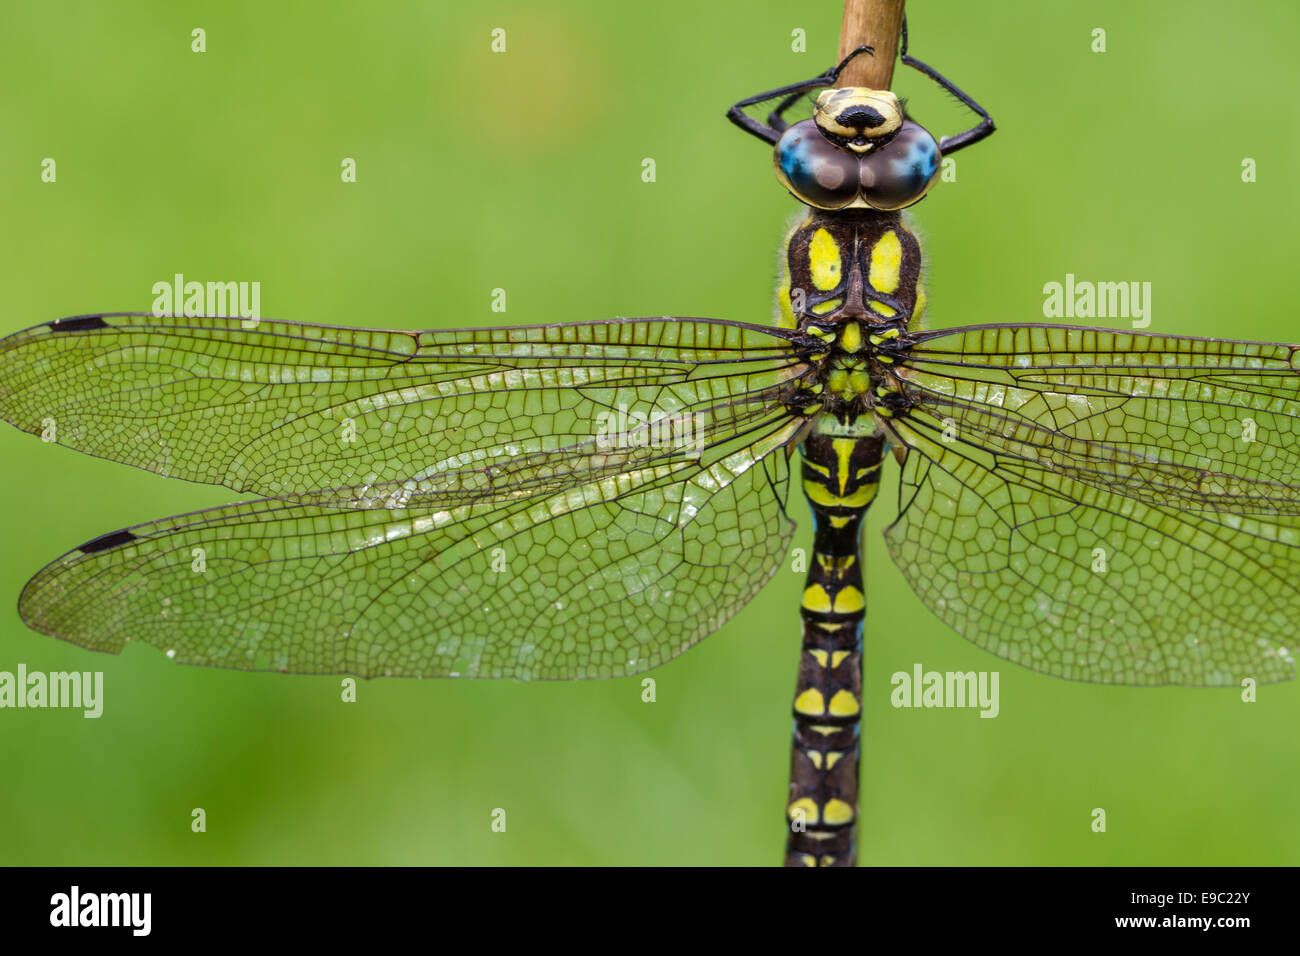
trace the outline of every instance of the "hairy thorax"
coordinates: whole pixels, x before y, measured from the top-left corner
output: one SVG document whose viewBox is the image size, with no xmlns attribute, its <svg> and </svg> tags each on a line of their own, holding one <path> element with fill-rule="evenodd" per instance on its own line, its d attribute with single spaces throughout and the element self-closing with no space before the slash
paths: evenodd
<svg viewBox="0 0 1300 956">
<path fill-rule="evenodd" d="M 897 402 L 896 377 L 890 373 L 901 335 L 920 327 L 926 301 L 921 280 L 921 245 L 898 212 L 843 210 L 828 212 L 814 209 L 801 216 L 787 237 L 778 302 L 783 326 L 823 339 L 828 346 L 809 392 L 816 404 L 840 421 L 875 415 L 889 417 L 891 404 Z"/>
</svg>

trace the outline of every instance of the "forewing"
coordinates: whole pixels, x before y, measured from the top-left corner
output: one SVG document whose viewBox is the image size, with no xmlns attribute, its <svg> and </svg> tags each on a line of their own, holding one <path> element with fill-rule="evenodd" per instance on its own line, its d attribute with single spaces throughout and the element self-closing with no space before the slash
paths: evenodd
<svg viewBox="0 0 1300 956">
<path fill-rule="evenodd" d="M 661 318 L 532 327 L 419 332 L 386 331 L 228 318 L 187 318 L 129 314 L 76 317 L 38 326 L 0 340 L 0 415 L 19 428 L 87 453 L 167 475 L 282 499 L 320 489 L 354 489 L 329 503 L 338 507 L 376 507 L 388 502 L 437 506 L 547 494 L 668 459 L 698 459 L 700 449 L 757 428 L 780 403 L 791 380 L 807 373 L 808 364 L 779 330 L 703 319 Z"/>
<path fill-rule="evenodd" d="M 550 679 L 609 677 L 638 673 L 672 658 L 721 625 L 765 583 L 787 551 L 794 527 L 784 513 L 787 447 L 799 424 L 784 416 L 744 439 L 712 449 L 697 462 L 674 460 L 546 495 L 506 502 L 482 502 L 441 510 L 331 509 L 303 501 L 261 500 L 184 515 L 104 536 L 58 559 L 29 582 L 19 603 L 23 618 L 35 629 L 93 649 L 117 653 L 129 639 L 154 645 L 179 662 L 253 670 L 386 676 L 451 676 Z"/>
<path fill-rule="evenodd" d="M 900 382 L 911 406 L 896 422 L 896 434 L 909 450 L 902 481 L 899 520 L 886 531 L 891 554 L 916 592 L 955 630 L 997 655 L 1056 676 L 1109 683 L 1218 685 L 1292 678 L 1295 624 L 1300 620 L 1300 482 L 1297 469 L 1300 387 L 1291 346 L 1134 334 L 1055 326 L 971 327 L 923 334 L 901 367 Z"/>
</svg>

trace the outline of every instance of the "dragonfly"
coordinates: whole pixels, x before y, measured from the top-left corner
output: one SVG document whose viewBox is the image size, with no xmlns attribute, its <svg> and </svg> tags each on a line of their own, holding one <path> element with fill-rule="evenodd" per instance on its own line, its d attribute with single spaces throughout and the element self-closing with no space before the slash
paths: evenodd
<svg viewBox="0 0 1300 956">
<path fill-rule="evenodd" d="M 1029 321 L 928 328 L 920 243 L 907 212 L 936 185 L 942 160 L 995 131 L 987 111 L 908 49 L 904 26 L 900 60 L 955 97 L 976 119 L 972 128 L 936 139 L 890 91 L 836 84 L 860 47 L 830 71 L 738 101 L 728 119 L 772 148 L 776 178 L 802 210 L 785 238 L 776 323 L 665 316 L 518 327 L 401 331 L 208 316 L 96 313 L 51 321 L 0 339 L 0 415 L 17 428 L 78 451 L 174 478 L 229 487 L 249 499 L 110 532 L 75 547 L 39 571 L 22 590 L 18 612 L 34 630 L 101 652 L 144 642 L 182 664 L 303 674 L 566 680 L 634 676 L 676 657 L 736 615 L 786 561 L 796 540 L 791 484 L 813 513 L 795 696 L 784 862 L 793 866 L 842 866 L 856 862 L 865 593 L 862 530 L 886 467 L 898 468 L 897 514 L 884 532 L 890 556 L 921 601 L 955 631 L 996 656 L 1053 677 L 1113 684 L 1223 686 L 1294 678 L 1290 639 L 1300 614 L 1300 346 L 1175 336 Z"/>
</svg>

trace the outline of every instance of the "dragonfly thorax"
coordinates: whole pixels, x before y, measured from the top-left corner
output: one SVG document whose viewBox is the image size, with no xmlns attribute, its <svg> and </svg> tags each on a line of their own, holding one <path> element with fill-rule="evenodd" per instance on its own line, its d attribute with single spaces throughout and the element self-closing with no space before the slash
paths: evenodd
<svg viewBox="0 0 1300 956">
<path fill-rule="evenodd" d="M 922 257 L 920 243 L 899 214 L 862 211 L 832 213 L 815 210 L 800 218 L 787 236 L 778 302 L 784 326 L 806 332 L 814 328 L 832 331 L 850 319 L 861 322 L 868 334 L 918 327 L 925 300 L 920 278 Z"/>
</svg>

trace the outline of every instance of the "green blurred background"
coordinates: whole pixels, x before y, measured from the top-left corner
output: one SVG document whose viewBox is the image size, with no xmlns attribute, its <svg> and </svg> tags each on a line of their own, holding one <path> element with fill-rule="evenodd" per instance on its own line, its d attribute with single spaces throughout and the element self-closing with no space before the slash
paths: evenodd
<svg viewBox="0 0 1300 956">
<path fill-rule="evenodd" d="M 768 151 L 722 118 L 741 96 L 818 73 L 834 60 L 840 13 L 837 2 L 259 3 L 45 3 L 0 14 L 0 332 L 83 311 L 150 308 L 152 283 L 172 277 L 261 281 L 263 315 L 328 323 L 415 328 L 677 314 L 769 321 L 777 243 L 794 204 L 773 181 Z M 143 645 L 111 658 L 26 631 L 13 608 L 25 579 L 48 560 L 98 533 L 235 497 L 85 457 L 0 429 L 0 670 L 104 670 L 105 715 L 92 721 L 75 711 L 0 710 L 0 864 L 774 864 L 780 860 L 801 575 L 784 569 L 752 605 L 699 647 L 656 672 L 658 703 L 642 704 L 640 679 L 569 683 L 363 681 L 357 704 L 340 703 L 339 680 L 179 668 Z M 1295 305 L 1298 10 L 1294 2 L 962 2 L 911 3 L 913 49 L 988 106 L 999 126 L 915 212 L 930 255 L 932 323 L 1041 320 L 1043 283 L 1064 278 L 1152 281 L 1155 331 L 1300 341 Z M 992 658 L 947 630 L 914 598 L 884 552 L 879 533 L 894 505 L 888 488 L 871 518 L 862 860 L 871 864 L 1284 864 L 1300 859 L 1299 687 L 1265 687 L 1250 706 L 1234 691 L 1111 688 L 1058 681 Z M 968 710 L 893 710 L 888 676 L 918 661 L 928 669 L 1001 671 L 1001 716 L 987 721 Z M 894 85 L 936 132 L 955 132 L 966 117 L 918 75 L 903 70 Z M 494 287 L 508 289 L 508 315 L 489 312 Z M 506 28 L 508 53 L 490 53 L 491 28 Z M 342 158 L 357 159 L 358 183 L 340 183 Z M 1108 811 L 1108 833 L 1090 832 L 1092 808 Z M 1241 182 L 1242 158 L 1258 160 L 1258 183 Z M 191 808 L 207 810 L 207 833 L 190 832 Z M 193 27 L 207 30 L 207 53 L 189 52 Z M 57 184 L 40 182 L 42 158 L 57 160 Z M 641 182 L 642 158 L 657 160 L 657 182 Z M 793 29 L 807 30 L 808 52 L 791 52 Z M 1089 50 L 1096 27 L 1107 30 L 1107 53 Z M 489 828 L 496 807 L 507 811 L 506 833 Z"/>
</svg>

